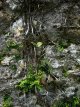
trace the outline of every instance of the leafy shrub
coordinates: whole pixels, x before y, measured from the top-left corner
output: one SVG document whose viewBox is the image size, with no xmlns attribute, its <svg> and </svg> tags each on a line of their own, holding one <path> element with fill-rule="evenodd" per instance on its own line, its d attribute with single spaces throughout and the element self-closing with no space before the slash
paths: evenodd
<svg viewBox="0 0 80 107">
<path fill-rule="evenodd" d="M 38 43 L 32 42 L 30 43 L 34 44 L 32 45 L 39 48 L 44 44 L 41 42 L 36 42 Z"/>
<path fill-rule="evenodd" d="M 12 99 L 9 95 L 5 95 L 3 99 L 2 107 L 13 107 L 12 100 Z"/>
<path fill-rule="evenodd" d="M 65 48 L 66 48 L 71 44 L 69 42 L 63 39 L 59 41 L 57 45 L 57 50 L 62 52 Z"/>
<path fill-rule="evenodd" d="M 27 75 L 25 79 L 22 80 L 18 83 L 17 88 L 23 91 L 24 92 L 31 92 L 29 91 L 36 92 L 34 91 L 39 90 L 43 87 L 42 86 L 40 82 L 41 78 L 42 78 L 43 74 L 40 70 L 38 72 L 30 70 Z"/>
<path fill-rule="evenodd" d="M 48 74 L 52 73 L 50 72 L 54 70 L 53 69 L 51 65 L 49 60 L 45 58 L 46 59 L 41 60 L 41 63 L 39 65 L 39 69 L 44 72 L 44 73 L 48 75 Z"/>
<path fill-rule="evenodd" d="M 53 102 L 55 103 L 51 106 L 54 107 L 80 107 L 80 98 L 77 98 L 76 96 L 69 99 L 66 99 L 61 101 Z"/>
<path fill-rule="evenodd" d="M 23 43 L 20 43 L 13 39 L 10 39 L 6 41 L 6 48 L 9 50 L 14 49 L 18 49 L 18 50 L 23 47 L 22 44 Z"/>
</svg>

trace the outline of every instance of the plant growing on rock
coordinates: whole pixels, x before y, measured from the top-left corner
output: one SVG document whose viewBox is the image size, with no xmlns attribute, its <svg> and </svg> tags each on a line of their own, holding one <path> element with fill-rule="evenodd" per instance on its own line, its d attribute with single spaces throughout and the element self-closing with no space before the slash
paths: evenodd
<svg viewBox="0 0 80 107">
<path fill-rule="evenodd" d="M 2 107 L 13 107 L 12 99 L 13 98 L 8 95 L 5 95 L 3 99 Z"/>
<path fill-rule="evenodd" d="M 62 39 L 61 41 L 61 38 L 57 45 L 57 50 L 61 52 L 70 45 L 69 41 Z"/>
<path fill-rule="evenodd" d="M 61 101 L 56 101 L 58 102 L 55 101 L 52 106 L 53 107 L 80 107 L 80 99 L 77 97 L 75 96 L 69 99 L 65 99 Z"/>
<path fill-rule="evenodd" d="M 43 76 L 43 72 L 39 70 L 37 73 L 37 71 L 33 71 L 30 67 L 30 70 L 26 76 L 25 79 L 22 80 L 18 83 L 17 88 L 21 90 L 22 90 L 22 91 L 27 93 L 28 92 L 34 92 L 39 91 L 42 87 L 41 83 L 40 82 L 40 81 Z"/>
<path fill-rule="evenodd" d="M 22 43 L 21 43 L 17 41 L 15 40 L 17 39 L 8 39 L 6 42 L 6 48 L 9 50 L 14 49 L 18 49 L 18 50 L 22 47 Z"/>
</svg>

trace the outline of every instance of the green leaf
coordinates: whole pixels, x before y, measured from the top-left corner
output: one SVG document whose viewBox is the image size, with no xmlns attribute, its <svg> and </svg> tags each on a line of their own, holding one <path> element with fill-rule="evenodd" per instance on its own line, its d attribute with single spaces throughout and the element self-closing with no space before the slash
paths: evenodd
<svg viewBox="0 0 80 107">
<path fill-rule="evenodd" d="M 41 42 L 37 42 L 36 46 L 39 47 L 40 47 L 44 44 Z"/>
</svg>

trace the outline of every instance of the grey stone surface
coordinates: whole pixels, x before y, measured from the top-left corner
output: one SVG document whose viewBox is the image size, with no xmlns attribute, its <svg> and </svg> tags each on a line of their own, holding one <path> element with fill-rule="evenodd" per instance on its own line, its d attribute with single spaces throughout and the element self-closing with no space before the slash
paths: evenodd
<svg viewBox="0 0 80 107">
<path fill-rule="evenodd" d="M 14 107 L 38 107 L 42 106 L 43 107 L 42 104 L 46 107 L 45 103 L 50 106 L 55 100 L 63 99 L 66 97 L 70 97 L 75 95 L 76 94 L 75 90 L 77 89 L 77 94 L 80 98 L 80 86 L 78 82 L 74 80 L 76 79 L 74 78 L 80 78 L 80 4 L 79 0 L 78 1 L 78 2 L 74 0 L 51 0 L 53 1 L 47 0 L 39 0 L 44 4 L 43 8 L 45 6 L 45 2 L 47 3 L 51 2 L 52 4 L 53 5 L 49 4 L 46 8 L 47 9 L 42 8 L 43 12 L 40 12 L 40 14 L 37 13 L 33 15 L 33 22 L 34 22 L 38 31 L 39 32 L 42 34 L 46 33 L 48 36 L 50 40 L 54 42 L 54 45 L 50 45 L 46 46 L 45 51 L 45 57 L 49 59 L 50 63 L 53 68 L 53 69 L 51 72 L 52 75 L 56 78 L 53 83 L 54 84 L 49 84 L 48 89 L 44 91 L 43 89 L 43 93 L 39 93 L 42 94 L 43 98 L 41 99 L 45 100 L 41 102 L 39 106 L 37 103 L 37 97 L 34 95 L 29 94 L 28 96 L 20 92 L 15 89 L 15 85 L 24 77 L 24 73 L 22 76 L 23 70 L 22 72 L 22 68 L 18 68 L 17 72 L 13 72 L 10 70 L 8 65 L 6 65 L 0 66 L 0 106 L 1 106 L 4 94 L 8 92 L 10 92 L 11 95 L 14 101 L 13 100 Z M 0 15 L 0 22 L 1 26 L 0 27 L 0 31 L 1 35 L 4 30 L 10 26 L 8 25 L 5 24 L 8 23 L 12 20 L 8 20 L 7 16 L 6 18 L 3 18 L 4 14 L 3 11 Z M 68 46 L 62 49 L 61 48 L 58 43 L 60 41 L 65 41 L 63 40 L 68 41 L 68 40 L 71 42 L 68 42 Z M 4 46 L 5 38 L 2 36 L 0 36 L 0 51 Z M 14 9 L 14 5 L 13 8 L 11 9 Z M 12 7 L 10 4 L 9 5 Z M 66 76 L 67 74 L 67 78 Z"/>
</svg>

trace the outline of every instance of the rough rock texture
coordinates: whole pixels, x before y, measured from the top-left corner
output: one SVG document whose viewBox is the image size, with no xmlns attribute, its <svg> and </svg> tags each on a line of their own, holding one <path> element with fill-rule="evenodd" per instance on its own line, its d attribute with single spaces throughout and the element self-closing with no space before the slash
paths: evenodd
<svg viewBox="0 0 80 107">
<path fill-rule="evenodd" d="M 39 31 L 43 34 L 46 33 L 49 37 L 50 40 L 54 42 L 54 45 L 50 45 L 46 46 L 46 48 L 45 57 L 49 59 L 50 62 L 53 69 L 51 72 L 52 75 L 55 75 L 56 79 L 54 83 L 55 84 L 50 84 L 47 90 L 48 91 L 44 90 L 43 94 L 42 92 L 44 102 L 43 101 L 38 103 L 41 105 L 38 105 L 37 99 L 35 95 L 30 94 L 26 97 L 25 93 L 24 95 L 20 92 L 15 89 L 15 84 L 16 84 L 24 77 L 24 73 L 22 72 L 22 68 L 18 68 L 17 72 L 15 72 L 11 71 L 8 65 L 1 65 L 0 68 L 0 107 L 1 107 L 3 99 L 4 94 L 8 92 L 12 96 L 13 100 L 14 107 L 42 107 L 40 106 L 48 107 L 46 106 L 50 107 L 52 103 L 56 100 L 67 98 L 68 98 L 76 94 L 76 95 L 80 97 L 80 86 L 78 81 L 80 78 L 80 4 L 79 0 L 52 0 L 52 2 L 49 0 L 41 0 L 41 2 L 45 5 L 40 5 L 42 9 L 41 10 L 43 13 L 38 14 L 37 12 L 36 15 L 33 15 L 33 22 L 36 23 L 37 23 L 38 31 Z M 2 11 L 0 11 L 0 20 L 1 24 L 0 28 L 0 32 L 6 28 L 7 28 L 7 25 L 5 26 L 6 21 L 8 24 L 8 21 L 6 17 L 3 18 L 4 15 Z M 0 36 L 0 50 L 4 47 L 4 43 L 5 39 L 3 36 Z M 66 44 L 67 42 L 67 46 L 62 46 L 58 43 L 61 41 L 61 42 L 65 41 Z M 53 4 L 47 4 L 47 3 L 51 2 Z M 44 105 L 44 103 L 45 102 L 48 105 Z M 46 6 L 44 1 L 46 1 L 46 3 L 47 5 Z M 42 8 L 45 6 L 47 8 Z M 1 6 L 1 2 L 0 4 Z"/>
<path fill-rule="evenodd" d="M 76 94 L 76 89 L 79 90 L 79 84 L 77 80 L 75 79 L 79 79 L 80 67 L 79 57 L 80 55 L 80 45 L 71 44 L 71 45 L 61 51 L 60 52 L 55 49 L 58 49 L 54 46 L 47 46 L 46 51 L 46 57 L 50 60 L 51 66 L 52 64 L 53 70 L 50 72 L 58 78 L 58 80 L 56 81 L 59 86 L 60 84 L 60 88 L 63 88 L 58 90 L 62 91 L 58 94 L 59 95 L 57 96 L 62 98 L 63 96 L 67 97 L 74 96 L 72 95 Z"/>
<path fill-rule="evenodd" d="M 62 3 L 62 5 L 55 8 L 54 11 L 51 12 L 46 15 L 45 14 L 43 20 L 46 31 L 50 33 L 50 35 L 52 31 L 52 38 L 54 34 L 55 36 L 57 32 L 62 34 L 61 35 L 61 36 L 72 41 L 76 41 L 77 39 L 77 43 L 80 39 L 79 36 L 80 34 L 79 33 L 80 27 L 79 22 L 80 18 L 79 14 L 80 16 L 79 12 L 80 14 L 79 8 L 79 4 L 75 3 L 75 4 L 70 3 L 72 4 L 68 3 Z"/>
</svg>

